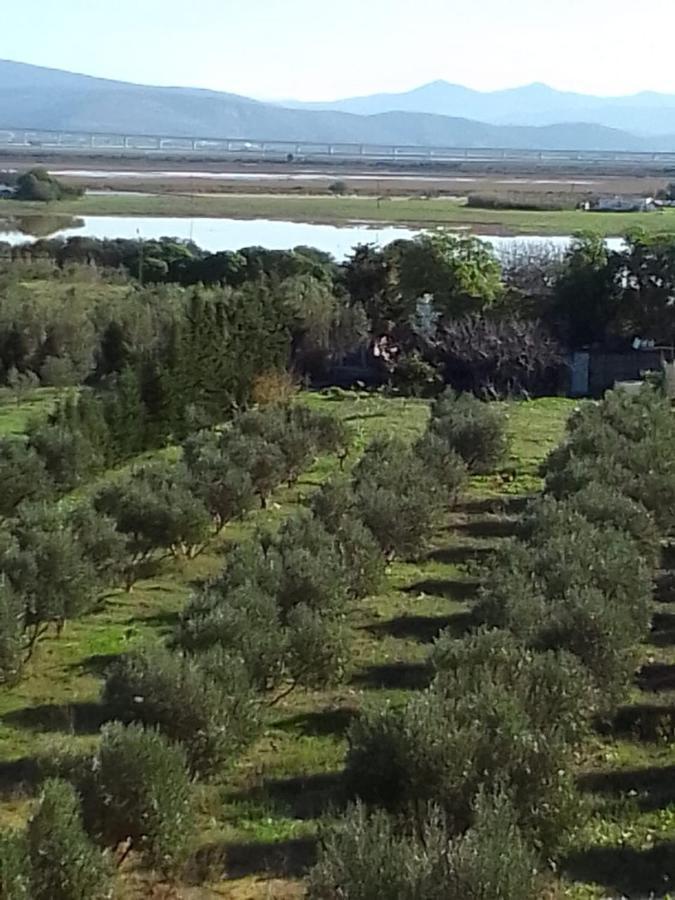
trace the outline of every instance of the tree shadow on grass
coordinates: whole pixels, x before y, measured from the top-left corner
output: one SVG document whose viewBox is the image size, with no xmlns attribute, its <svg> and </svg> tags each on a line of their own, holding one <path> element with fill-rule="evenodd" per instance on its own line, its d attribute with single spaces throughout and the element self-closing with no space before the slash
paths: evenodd
<svg viewBox="0 0 675 900">
<path fill-rule="evenodd" d="M 119 659 L 122 654 L 118 653 L 112 653 L 108 654 L 97 654 L 87 657 L 83 660 L 71 664 L 69 668 L 99 677 L 103 677 L 113 664 Z"/>
<path fill-rule="evenodd" d="M 6 714 L 2 718 L 2 722 L 11 726 L 36 732 L 59 732 L 67 734 L 97 734 L 103 725 L 110 718 L 104 706 L 98 703 L 75 702 L 60 704 L 47 704 L 19 709 Z"/>
<path fill-rule="evenodd" d="M 649 640 L 650 644 L 660 647 L 667 647 L 675 645 L 675 613 L 664 613 L 660 612 L 654 615 L 652 623 L 652 628 Z"/>
<path fill-rule="evenodd" d="M 466 545 L 457 545 L 436 549 L 429 554 L 429 560 L 440 563 L 450 565 L 469 565 L 476 562 L 483 561 L 494 553 L 494 548 L 490 547 L 478 547 L 468 544 Z"/>
<path fill-rule="evenodd" d="M 247 802 L 273 809 L 279 817 L 304 821 L 313 820 L 329 814 L 335 814 L 346 806 L 346 797 L 343 774 L 339 772 L 328 772 L 285 778 L 265 779 L 262 783 L 249 790 L 231 795 L 228 799 L 237 802 Z"/>
<path fill-rule="evenodd" d="M 403 593 L 414 595 L 424 594 L 432 596 L 438 596 L 459 602 L 467 602 L 475 599 L 480 586 L 477 581 L 473 581 L 453 579 L 427 579 L 422 581 L 416 582 L 403 589 Z"/>
<path fill-rule="evenodd" d="M 346 734 L 352 722 L 358 715 L 358 710 L 352 706 L 298 715 L 274 724 L 278 729 L 309 737 L 342 736 Z"/>
<path fill-rule="evenodd" d="M 668 691 L 675 691 L 675 664 L 657 663 L 650 663 L 642 666 L 637 674 L 637 683 L 641 690 L 645 692 L 658 693 Z"/>
<path fill-rule="evenodd" d="M 647 743 L 675 739 L 675 706 L 655 703 L 653 704 L 633 704 L 619 707 L 611 722 L 598 726 L 601 733 L 634 740 Z"/>
<path fill-rule="evenodd" d="M 504 539 L 516 536 L 519 528 L 519 520 L 508 517 L 495 517 L 491 518 L 475 519 L 456 526 L 456 529 L 473 538 L 490 539 Z"/>
<path fill-rule="evenodd" d="M 464 636 L 470 629 L 473 621 L 470 613 L 464 612 L 448 616 L 403 616 L 369 626 L 365 629 L 374 636 L 379 638 L 387 636 L 402 639 L 411 639 L 423 643 L 431 643 L 439 636 L 442 631 L 449 630 L 456 637 Z"/>
<path fill-rule="evenodd" d="M 530 499 L 528 496 L 507 496 L 465 500 L 458 507 L 458 511 L 467 515 L 480 516 L 480 515 L 519 516 L 523 511 Z"/>
<path fill-rule="evenodd" d="M 187 866 L 186 879 L 193 884 L 201 884 L 206 881 L 233 880 L 253 876 L 272 878 L 301 878 L 315 864 L 317 856 L 317 841 L 308 837 L 273 842 L 229 843 L 215 843 L 199 849 Z"/>
<path fill-rule="evenodd" d="M 38 759 L 34 757 L 25 757 L 15 760 L 0 762 L 0 799 L 7 801 L 20 797 L 34 794 L 42 779 L 42 771 Z"/>
<path fill-rule="evenodd" d="M 382 665 L 373 665 L 365 667 L 352 678 L 351 682 L 352 686 L 360 688 L 382 689 L 418 690 L 428 687 L 433 677 L 431 667 L 425 663 L 417 663 L 400 662 Z"/>
<path fill-rule="evenodd" d="M 665 808 L 675 803 L 675 766 L 654 767 L 613 771 L 589 773 L 581 776 L 578 780 L 579 787 L 582 791 L 615 797 L 630 796 L 641 810 L 646 812 Z"/>
<path fill-rule="evenodd" d="M 563 871 L 574 880 L 599 884 L 620 896 L 634 900 L 642 900 L 649 897 L 664 897 L 675 885 L 675 843 L 662 843 L 650 849 L 641 850 L 630 847 L 593 847 L 573 853 L 563 862 Z"/>
</svg>

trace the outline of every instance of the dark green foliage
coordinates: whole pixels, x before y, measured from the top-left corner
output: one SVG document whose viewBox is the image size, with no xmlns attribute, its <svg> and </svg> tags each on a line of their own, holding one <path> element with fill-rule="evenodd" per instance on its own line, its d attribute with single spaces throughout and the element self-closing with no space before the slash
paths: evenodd
<svg viewBox="0 0 675 900">
<path fill-rule="evenodd" d="M 193 556 L 207 539 L 210 531 L 210 517 L 202 501 L 191 493 L 185 473 L 178 467 L 159 464 L 141 468 L 102 489 L 94 499 L 94 508 L 113 521 L 118 532 L 126 537 L 128 560 L 126 570 L 127 585 L 131 586 L 138 575 L 140 567 L 159 551 L 164 550 L 177 557 L 182 555 Z"/>
<path fill-rule="evenodd" d="M 114 844 L 130 839 L 134 848 L 143 853 L 148 864 L 168 872 L 177 870 L 186 859 L 195 826 L 190 780 L 185 752 L 179 745 L 171 743 L 157 731 L 136 725 L 125 726 L 115 722 L 104 729 L 100 746 L 94 761 L 99 802 L 100 826 L 109 843 Z"/>
<path fill-rule="evenodd" d="M 402 830 L 400 823 L 381 811 L 369 812 L 358 804 L 347 812 L 346 816 L 323 836 L 318 863 L 310 873 L 308 893 L 310 900 L 468 900 L 535 900 L 539 895 L 535 856 L 522 838 L 510 801 L 501 794 L 493 799 L 479 798 L 476 809 L 474 826 L 458 839 L 449 834 L 442 815 L 432 809 L 419 831 L 411 835 Z"/>
<path fill-rule="evenodd" d="M 12 685 L 19 680 L 22 672 L 26 647 L 24 634 L 26 611 L 24 600 L 12 588 L 5 579 L 0 579 L 0 683 Z"/>
<path fill-rule="evenodd" d="M 287 674 L 293 684 L 319 689 L 342 681 L 347 670 L 349 654 L 348 637 L 340 618 L 328 615 L 304 603 L 299 603 L 290 610 L 287 617 Z"/>
<path fill-rule="evenodd" d="M 573 522 L 565 522 L 565 508 L 571 513 L 582 515 L 586 520 L 600 527 L 606 526 L 622 532 L 632 538 L 649 566 L 653 569 L 658 563 L 661 547 L 660 536 L 652 516 L 643 505 L 627 496 L 619 490 L 601 482 L 589 482 L 586 486 L 569 496 L 563 505 L 548 496 L 529 512 L 524 524 L 528 530 L 544 527 L 544 520 L 549 516 L 551 521 L 548 527 L 566 527 Z"/>
<path fill-rule="evenodd" d="M 446 491 L 437 481 L 418 456 L 402 442 L 395 438 L 379 437 L 371 442 L 354 471 L 354 485 L 359 515 L 375 537 L 383 551 L 387 556 L 414 557 L 420 553 L 433 532 L 437 518 L 447 499 Z"/>
<path fill-rule="evenodd" d="M 508 445 L 503 412 L 498 407 L 479 400 L 471 394 L 456 394 L 452 391 L 447 391 L 433 403 L 430 427 L 431 432 L 445 442 L 448 450 L 452 450 L 462 458 L 471 472 L 478 473 L 492 472 L 504 461 Z"/>
<path fill-rule="evenodd" d="M 53 202 L 61 200 L 76 198 L 82 195 L 82 190 L 61 183 L 44 168 L 33 168 L 17 176 L 17 189 L 12 198 L 18 200 L 32 202 Z"/>
<path fill-rule="evenodd" d="M 544 467 L 547 490 L 559 498 L 567 497 L 592 483 L 600 483 L 619 491 L 645 507 L 652 514 L 660 533 L 668 534 L 675 526 L 675 459 L 671 451 L 675 438 L 675 420 L 669 402 L 652 389 L 646 388 L 636 396 L 620 391 L 610 392 L 602 404 L 585 404 L 569 422 L 567 440 L 551 454 Z"/>
<path fill-rule="evenodd" d="M 109 451 L 113 460 L 118 462 L 132 457 L 147 449 L 146 432 L 146 410 L 142 398 L 140 381 L 134 369 L 127 367 L 117 376 L 114 389 L 104 398 L 104 414 L 110 437 Z"/>
<path fill-rule="evenodd" d="M 0 440 L 0 519 L 13 516 L 21 503 L 44 499 L 50 494 L 52 487 L 42 460 L 33 447 L 28 447 L 20 441 L 4 438 Z"/>
<path fill-rule="evenodd" d="M 529 840 L 545 854 L 557 852 L 576 823 L 582 808 L 573 786 L 570 739 L 577 740 L 583 728 L 584 696 L 578 668 L 564 661 L 529 653 L 506 636 L 485 634 L 464 645 L 444 641 L 435 653 L 439 674 L 436 684 L 400 709 L 386 708 L 366 714 L 353 725 L 349 738 L 346 774 L 349 787 L 365 801 L 419 817 L 430 802 L 441 805 L 453 834 L 461 834 L 472 824 L 474 804 L 482 791 L 491 797 L 504 787 L 512 798 L 517 820 Z"/>
<path fill-rule="evenodd" d="M 198 661 L 162 650 L 137 652 L 121 658 L 108 673 L 102 699 L 112 718 L 125 722 L 138 722 L 146 726 L 156 727 L 171 740 L 180 742 L 185 749 L 191 769 L 197 775 L 213 775 L 232 761 L 238 751 L 254 736 L 256 729 L 256 715 L 251 690 L 241 662 L 235 658 L 221 655 L 218 660 L 212 659 L 209 672 Z"/>
<path fill-rule="evenodd" d="M 182 618 L 176 637 L 177 644 L 189 651 L 198 652 L 213 648 L 241 657 L 252 683 L 262 690 L 272 690 L 284 681 L 315 687 L 339 680 L 344 673 L 347 654 L 347 634 L 341 623 L 358 581 L 373 577 L 370 568 L 364 568 L 351 579 L 345 568 L 346 557 L 336 537 L 330 535 L 310 513 L 287 520 L 276 535 L 263 535 L 234 550 L 223 573 L 193 598 Z"/>
<path fill-rule="evenodd" d="M 431 473 L 437 481 L 447 492 L 449 502 L 453 503 L 465 486 L 467 479 L 467 467 L 461 456 L 450 447 L 448 441 L 429 429 L 423 437 L 418 440 L 414 447 L 415 453 L 423 463 L 427 471 Z"/>
<path fill-rule="evenodd" d="M 88 502 L 77 506 L 68 516 L 68 523 L 79 544 L 85 558 L 91 563 L 102 586 L 115 586 L 122 577 L 127 559 L 127 545 L 125 536 L 119 532 L 113 519 L 99 513 Z"/>
<path fill-rule="evenodd" d="M 234 464 L 225 451 L 219 434 L 214 431 L 205 431 L 192 436 L 183 446 L 183 457 L 190 479 L 191 489 L 196 496 L 200 497 L 214 520 L 217 532 L 221 530 L 227 523 L 240 517 L 254 505 L 255 490 L 250 474 L 245 468 Z"/>
<path fill-rule="evenodd" d="M 251 684 L 260 690 L 269 690 L 278 684 L 283 675 L 287 650 L 288 636 L 282 625 L 279 609 L 274 597 L 253 584 L 245 584 L 223 593 L 216 587 L 197 593 L 188 604 L 182 616 L 176 637 L 177 643 L 187 651 L 201 653 L 216 648 L 228 655 L 235 655 L 242 660 Z"/>
<path fill-rule="evenodd" d="M 588 723 L 593 714 L 595 698 L 588 674 L 574 657 L 568 653 L 551 651 L 537 652 L 527 648 L 514 635 L 502 630 L 481 630 L 466 638 L 457 639 L 449 632 L 443 632 L 434 644 L 431 660 L 435 674 L 435 689 L 451 698 L 473 693 L 477 694 L 496 685 L 508 689 L 525 707 L 534 725 L 544 733 L 551 732 L 563 737 L 567 743 L 578 746 L 586 735 Z"/>
<path fill-rule="evenodd" d="M 484 577 L 484 585 L 475 615 L 477 620 L 494 627 L 507 628 L 535 648 L 564 650 L 577 656 L 593 676 L 597 689 L 610 703 L 616 701 L 627 688 L 635 644 L 648 629 L 651 576 L 636 544 L 622 532 L 593 525 L 578 514 L 570 513 L 563 531 L 555 528 L 538 530 L 529 545 L 512 542 L 502 551 Z"/>
<path fill-rule="evenodd" d="M 16 832 L 2 832 L 0 836 L 0 899 L 5 900 L 32 900 L 30 888 L 30 860 L 27 842 L 24 834 Z"/>
<path fill-rule="evenodd" d="M 87 557 L 73 530 L 54 508 L 39 506 L 23 508 L 21 517 L 14 523 L 13 530 L 15 541 L 7 546 L 0 564 L 12 588 L 25 604 L 25 625 L 29 632 L 29 644 L 31 649 L 50 623 L 55 623 L 61 628 L 65 622 L 92 610 L 100 585 L 94 565 Z"/>
<path fill-rule="evenodd" d="M 374 593 L 379 589 L 384 572 L 385 560 L 379 545 L 372 533 L 363 523 L 359 516 L 355 495 L 350 483 L 346 478 L 337 478 L 327 482 L 312 496 L 311 507 L 316 519 L 321 522 L 326 531 L 334 536 L 342 557 L 345 576 L 348 582 L 350 595 L 354 599 L 359 599 Z"/>
<path fill-rule="evenodd" d="M 77 427 L 72 427 L 66 422 L 45 423 L 35 422 L 28 425 L 28 450 L 35 452 L 42 461 L 48 477 L 60 491 L 66 492 L 74 489 L 102 467 L 103 461 L 97 449 Z"/>
<path fill-rule="evenodd" d="M 31 874 L 31 900 L 99 900 L 111 896 L 110 877 L 99 851 L 92 845 L 83 828 L 79 798 L 73 787 L 65 781 L 51 779 L 44 784 L 38 809 L 28 825 L 28 838 Z"/>
</svg>

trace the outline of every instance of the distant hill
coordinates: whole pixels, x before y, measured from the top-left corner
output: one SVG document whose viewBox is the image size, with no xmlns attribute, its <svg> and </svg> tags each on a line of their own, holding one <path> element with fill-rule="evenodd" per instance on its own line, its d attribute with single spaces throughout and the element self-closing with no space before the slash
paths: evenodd
<svg viewBox="0 0 675 900">
<path fill-rule="evenodd" d="M 628 96 L 604 97 L 559 91 L 539 82 L 518 88 L 486 92 L 478 91 L 444 81 L 436 81 L 403 93 L 378 94 L 329 102 L 309 103 L 289 101 L 283 104 L 292 108 L 339 111 L 367 115 L 396 111 L 423 113 L 469 118 L 496 124 L 540 126 L 570 122 L 586 123 L 621 129 L 644 135 L 658 135 L 675 132 L 675 96 L 648 92 Z"/>
<path fill-rule="evenodd" d="M 378 106 L 399 102 L 372 98 L 343 102 L 359 107 L 351 110 L 294 108 L 261 102 L 234 94 L 186 88 L 142 86 L 0 60 L 0 127 L 38 128 L 54 130 L 116 132 L 214 138 L 250 138 L 272 140 L 427 145 L 485 148 L 588 150 L 675 150 L 675 122 L 672 135 L 641 137 L 618 128 L 576 121 L 538 125 L 509 125 L 490 123 L 487 116 L 449 116 L 433 110 L 412 109 L 416 105 L 441 106 L 443 98 L 451 95 L 467 105 L 469 96 L 477 93 L 440 82 L 404 96 L 410 108 L 402 110 L 377 110 Z M 528 90 L 537 100 L 542 117 L 552 89 L 534 85 Z M 501 104 L 496 95 L 479 95 L 490 99 L 494 116 Z M 506 98 L 519 92 L 498 92 L 503 99 L 503 114 L 509 109 Z"/>
</svg>

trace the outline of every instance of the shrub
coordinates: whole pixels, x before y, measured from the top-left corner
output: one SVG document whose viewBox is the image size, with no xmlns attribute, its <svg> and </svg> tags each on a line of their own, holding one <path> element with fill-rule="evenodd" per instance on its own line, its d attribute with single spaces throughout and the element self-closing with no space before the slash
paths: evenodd
<svg viewBox="0 0 675 900">
<path fill-rule="evenodd" d="M 23 833 L 5 832 L 0 834 L 0 897 L 4 900 L 33 900 L 30 888 L 30 860 L 26 838 Z"/>
<path fill-rule="evenodd" d="M 226 654 L 235 655 L 241 659 L 251 684 L 260 690 L 268 690 L 277 685 L 283 676 L 288 637 L 282 625 L 278 607 L 274 598 L 253 584 L 236 587 L 226 593 L 212 587 L 196 594 L 185 609 L 176 634 L 176 643 L 187 651 L 200 653 L 217 648 Z"/>
<path fill-rule="evenodd" d="M 126 723 L 135 722 L 158 729 L 171 740 L 180 742 L 185 749 L 192 772 L 201 775 L 213 775 L 232 760 L 233 756 L 253 737 L 256 725 L 252 694 L 242 664 L 231 658 L 221 657 L 217 663 L 217 678 L 197 662 L 163 650 L 146 650 L 122 657 L 108 673 L 103 692 L 103 702 L 113 717 Z"/>
<path fill-rule="evenodd" d="M 0 518 L 12 517 L 21 503 L 40 500 L 48 497 L 52 489 L 43 461 L 34 448 L 27 447 L 21 441 L 5 438 L 0 440 Z"/>
<path fill-rule="evenodd" d="M 182 555 L 193 556 L 207 539 L 210 531 L 210 516 L 203 503 L 191 493 L 183 472 L 175 467 L 149 466 L 104 487 L 94 498 L 94 509 L 112 519 L 118 532 L 126 537 L 127 547 L 126 581 L 128 589 L 132 586 L 144 564 L 160 550 L 168 551 L 177 558 Z"/>
<path fill-rule="evenodd" d="M 254 505 L 255 492 L 251 476 L 243 468 L 233 465 L 221 447 L 218 435 L 214 432 L 202 432 L 187 440 L 183 448 L 183 458 L 189 475 L 191 491 L 202 500 L 214 521 L 218 533 L 229 522 L 240 517 Z"/>
<path fill-rule="evenodd" d="M 491 627 L 507 628 L 534 648 L 564 650 L 578 657 L 592 675 L 596 687 L 610 704 L 616 702 L 627 687 L 634 647 L 647 631 L 650 617 L 651 576 L 636 544 L 628 535 L 613 528 L 599 528 L 565 505 L 545 504 L 539 506 L 527 525 L 530 543 L 511 542 L 499 553 L 484 575 L 483 585 L 475 613 L 476 620 Z"/>
<path fill-rule="evenodd" d="M 420 554 L 432 534 L 444 500 L 444 491 L 421 461 L 402 441 L 383 437 L 374 439 L 368 447 L 354 472 L 354 486 L 359 514 L 378 542 L 384 553 L 390 556 L 413 557 Z"/>
<path fill-rule="evenodd" d="M 185 752 L 179 745 L 171 744 L 159 732 L 136 725 L 125 726 L 114 723 L 105 727 L 94 765 L 100 802 L 101 827 L 108 840 L 115 844 L 130 839 L 134 848 L 144 853 L 148 863 L 165 871 L 174 871 L 185 861 L 194 830 L 191 788 Z"/>
<path fill-rule="evenodd" d="M 460 455 L 448 447 L 448 442 L 430 430 L 413 446 L 415 453 L 423 463 L 428 472 L 432 473 L 437 482 L 442 485 L 447 492 L 449 502 L 454 503 L 467 482 L 467 467 Z"/>
<path fill-rule="evenodd" d="M 14 523 L 14 542 L 6 551 L 0 565 L 14 592 L 23 599 L 25 606 L 24 624 L 29 633 L 27 643 L 31 651 L 52 622 L 61 629 L 65 623 L 91 610 L 100 585 L 93 565 L 85 556 L 77 537 L 56 508 L 38 505 L 22 508 L 21 516 Z"/>
<path fill-rule="evenodd" d="M 540 501 L 529 512 L 529 529 L 544 527 L 543 518 L 551 520 L 548 528 L 565 527 L 571 526 L 572 522 L 564 522 L 565 517 L 573 518 L 573 514 L 577 514 L 598 527 L 609 527 L 627 535 L 634 541 L 645 561 L 652 568 L 657 565 L 660 553 L 660 536 L 652 516 L 643 505 L 627 496 L 615 488 L 601 482 L 589 482 L 586 486 L 570 495 L 562 504 L 549 497 Z"/>
<path fill-rule="evenodd" d="M 369 815 L 361 804 L 353 807 L 341 821 L 323 836 L 317 864 L 310 873 L 308 893 L 310 900 L 426 900 L 494 900 L 534 900 L 538 895 L 535 856 L 521 836 L 509 801 L 502 794 L 490 799 L 480 796 L 477 806 L 474 827 L 459 838 L 452 838 L 448 833 L 443 817 L 432 810 L 418 833 L 406 834 L 387 814 L 377 811 Z"/>
<path fill-rule="evenodd" d="M 445 656 L 444 668 L 433 688 L 417 696 L 403 708 L 372 711 L 355 722 L 350 732 L 346 771 L 348 787 L 366 802 L 414 815 L 417 822 L 429 802 L 441 805 L 452 834 L 462 834 L 474 821 L 473 807 L 482 791 L 490 795 L 503 786 L 511 798 L 522 833 L 547 855 L 558 851 L 582 812 L 572 779 L 570 738 L 579 738 L 583 723 L 583 681 L 570 663 L 561 668 L 553 656 L 543 660 L 524 651 L 503 635 L 482 635 L 469 645 L 437 652 L 437 660 Z M 491 656 L 495 649 L 505 658 L 498 663 Z M 467 669 L 465 662 L 476 664 Z"/>
<path fill-rule="evenodd" d="M 16 593 L 6 581 L 0 577 L 0 682 L 11 685 L 15 684 L 20 678 L 22 672 L 26 647 L 24 631 L 26 614 L 25 600 L 20 597 Z"/>
<path fill-rule="evenodd" d="M 430 431 L 446 443 L 448 449 L 456 452 L 465 462 L 471 472 L 482 473 L 494 471 L 504 460 L 508 444 L 503 413 L 496 407 L 484 402 L 469 394 L 458 395 L 451 391 L 447 391 L 433 404 Z"/>
<path fill-rule="evenodd" d="M 28 825 L 28 836 L 31 870 L 31 897 L 35 900 L 94 900 L 111 896 L 110 877 L 99 851 L 92 845 L 83 828 L 79 800 L 74 788 L 64 781 L 53 779 L 45 782 L 38 809 Z"/>
</svg>

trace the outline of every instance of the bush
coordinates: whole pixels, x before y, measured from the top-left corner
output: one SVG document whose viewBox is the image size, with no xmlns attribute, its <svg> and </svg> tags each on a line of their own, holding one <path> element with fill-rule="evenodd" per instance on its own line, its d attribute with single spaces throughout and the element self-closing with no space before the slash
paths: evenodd
<svg viewBox="0 0 675 900">
<path fill-rule="evenodd" d="M 421 553 L 432 534 L 446 497 L 444 491 L 420 459 L 402 442 L 396 439 L 383 437 L 372 440 L 354 471 L 354 487 L 359 515 L 375 537 L 384 553 L 390 557 L 415 557 Z"/>
<path fill-rule="evenodd" d="M 492 627 L 507 628 L 533 648 L 563 650 L 576 656 L 589 671 L 598 690 L 609 704 L 616 702 L 627 688 L 635 645 L 646 633 L 650 619 L 651 575 L 636 543 L 626 534 L 613 528 L 597 527 L 567 505 L 548 502 L 538 505 L 525 523 L 529 543 L 509 542 L 486 571 L 475 615 L 477 621 Z"/>
<path fill-rule="evenodd" d="M 171 740 L 180 742 L 185 749 L 192 772 L 199 775 L 212 775 L 231 762 L 235 754 L 253 738 L 256 728 L 256 718 L 251 691 L 241 663 L 234 659 L 221 656 L 214 668 L 218 676 L 207 671 L 197 662 L 163 650 L 146 650 L 122 657 L 112 668 L 107 676 L 102 699 L 112 717 L 126 723 L 135 722 L 158 729 Z"/>
<path fill-rule="evenodd" d="M 573 527 L 573 514 L 578 514 L 597 527 L 608 527 L 625 534 L 634 541 L 645 561 L 652 568 L 656 567 L 659 561 L 661 546 L 660 535 L 652 516 L 642 504 L 632 499 L 611 486 L 600 482 L 589 482 L 586 486 L 573 493 L 563 502 L 556 502 L 551 496 L 541 500 L 528 511 L 526 526 L 530 531 L 544 526 L 544 519 L 552 520 L 547 528 L 562 528 Z M 569 516 L 570 522 L 564 521 Z"/>
<path fill-rule="evenodd" d="M 184 610 L 176 635 L 176 643 L 187 651 L 200 653 L 217 648 L 227 655 L 235 655 L 241 659 L 251 684 L 259 690 L 268 690 L 277 685 L 283 676 L 287 649 L 288 637 L 282 625 L 278 607 L 274 598 L 253 584 L 247 584 L 223 593 L 214 586 L 196 594 Z"/>
<path fill-rule="evenodd" d="M 355 722 L 350 732 L 346 771 L 348 787 L 366 802 L 413 816 L 417 822 L 430 802 L 440 804 L 452 834 L 460 835 L 474 823 L 474 806 L 481 792 L 491 795 L 503 787 L 511 797 L 518 823 L 526 837 L 546 855 L 558 851 L 582 812 L 571 771 L 571 740 L 578 740 L 584 729 L 584 681 L 573 664 L 529 654 L 504 635 L 487 635 L 476 638 L 473 643 L 437 650 L 436 664 L 445 659 L 434 687 L 421 694 L 401 709 L 391 708 L 370 712 Z"/>
<path fill-rule="evenodd" d="M 0 897 L 4 900 L 33 900 L 30 888 L 30 860 L 26 838 L 23 833 L 5 832 L 0 834 Z"/>
<path fill-rule="evenodd" d="M 449 502 L 454 504 L 467 481 L 467 467 L 460 455 L 448 446 L 448 442 L 430 430 L 413 446 L 415 453 L 423 463 L 427 471 L 431 473 L 437 481 L 447 492 Z"/>
<path fill-rule="evenodd" d="M 0 566 L 14 592 L 23 600 L 25 609 L 24 624 L 29 633 L 27 643 L 31 651 L 52 622 L 62 629 L 64 623 L 92 610 L 100 585 L 94 566 L 86 557 L 79 541 L 58 510 L 52 507 L 38 505 L 34 507 L 22 507 L 21 516 L 14 523 L 14 542 L 6 548 Z"/>
<path fill-rule="evenodd" d="M 34 448 L 28 447 L 19 440 L 5 438 L 0 440 L 0 518 L 9 518 L 14 516 L 19 505 L 24 502 L 32 502 L 47 498 L 53 489 L 42 460 Z"/>
<path fill-rule="evenodd" d="M 452 838 L 448 833 L 443 817 L 432 810 L 418 833 L 406 835 L 394 820 L 384 813 L 376 811 L 369 815 L 361 804 L 351 809 L 340 823 L 325 834 L 321 844 L 318 863 L 310 873 L 308 893 L 310 900 L 466 900 L 533 900 L 541 894 L 537 889 L 536 858 L 521 836 L 509 801 L 502 794 L 490 799 L 481 797 L 477 805 L 474 827 L 459 838 Z"/>
<path fill-rule="evenodd" d="M 101 743 L 94 762 L 100 806 L 101 829 L 113 845 L 130 838 L 133 847 L 143 853 L 149 865 L 167 872 L 175 871 L 186 859 L 195 826 L 189 777 L 185 752 L 180 746 L 171 743 L 157 731 L 135 725 L 125 726 L 114 722 L 103 730 Z"/>
<path fill-rule="evenodd" d="M 210 530 L 210 516 L 204 504 L 190 492 L 184 473 L 180 468 L 167 466 L 147 466 L 103 488 L 94 498 L 94 508 L 113 521 L 118 532 L 125 536 L 127 549 L 126 581 L 128 589 L 133 585 L 143 566 L 160 550 L 168 551 L 176 558 L 183 556 L 192 557 L 208 538 Z"/>
<path fill-rule="evenodd" d="M 53 779 L 47 781 L 43 788 L 38 810 L 28 824 L 28 839 L 31 869 L 31 897 L 35 900 L 95 900 L 111 896 L 110 876 L 99 851 L 92 845 L 83 828 L 79 799 L 73 787 L 64 781 Z"/>
<path fill-rule="evenodd" d="M 456 395 L 453 391 L 447 391 L 433 403 L 430 427 L 431 432 L 446 443 L 448 450 L 452 450 L 462 458 L 472 473 L 492 472 L 504 461 L 508 445 L 505 426 L 504 414 L 496 407 L 480 400 L 469 394 Z"/>
<path fill-rule="evenodd" d="M 20 678 L 22 673 L 26 648 L 24 631 L 26 615 L 25 600 L 20 597 L 4 580 L 0 578 L 0 682 L 9 685 L 15 684 Z"/>
</svg>

